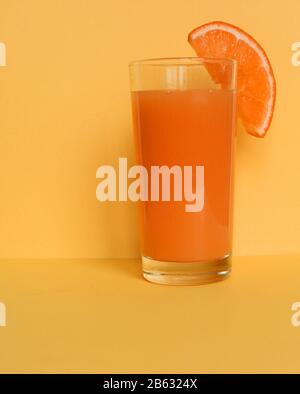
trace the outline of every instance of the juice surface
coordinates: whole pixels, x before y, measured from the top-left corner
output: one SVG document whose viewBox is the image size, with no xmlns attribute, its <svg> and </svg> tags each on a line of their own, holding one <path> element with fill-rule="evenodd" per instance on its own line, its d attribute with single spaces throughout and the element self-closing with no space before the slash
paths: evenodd
<svg viewBox="0 0 300 394">
<path fill-rule="evenodd" d="M 232 206 L 233 166 L 235 138 L 236 108 L 236 97 L 234 91 L 216 90 L 159 90 L 155 91 L 137 91 L 132 93 L 133 115 L 138 162 L 150 171 L 150 166 L 193 166 L 193 172 L 196 165 L 204 165 L 204 206 L 201 212 L 185 212 L 186 201 L 151 201 L 141 202 L 141 242 L 143 255 L 158 260 L 180 262 L 203 261 L 221 258 L 231 252 L 232 234 Z"/>
</svg>

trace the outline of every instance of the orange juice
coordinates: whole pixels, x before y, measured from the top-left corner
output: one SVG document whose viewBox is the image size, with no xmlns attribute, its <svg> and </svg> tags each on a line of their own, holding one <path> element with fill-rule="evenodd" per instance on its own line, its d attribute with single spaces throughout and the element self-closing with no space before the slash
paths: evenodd
<svg viewBox="0 0 300 394">
<path fill-rule="evenodd" d="M 233 166 L 236 113 L 236 99 L 234 90 L 175 90 L 166 90 L 132 91 L 133 116 L 138 162 L 150 171 L 150 166 L 204 166 L 204 206 L 200 212 L 186 212 L 184 208 L 186 201 L 149 201 L 141 202 L 141 243 L 142 255 L 158 261 L 175 262 L 198 262 L 222 259 L 231 253 L 232 243 L 232 222 Z"/>
</svg>

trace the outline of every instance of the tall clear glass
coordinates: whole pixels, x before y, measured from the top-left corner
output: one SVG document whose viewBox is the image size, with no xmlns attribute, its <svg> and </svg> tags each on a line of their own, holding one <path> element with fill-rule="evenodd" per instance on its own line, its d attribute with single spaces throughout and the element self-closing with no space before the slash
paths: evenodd
<svg viewBox="0 0 300 394">
<path fill-rule="evenodd" d="M 236 129 L 236 61 L 229 59 L 198 58 L 187 58 L 152 59 L 133 62 L 129 64 L 133 117 L 133 123 L 138 164 L 147 170 L 147 177 L 140 204 L 142 269 L 144 277 L 151 282 L 166 284 L 200 284 L 222 280 L 229 275 L 231 268 L 233 192 L 233 171 Z"/>
</svg>

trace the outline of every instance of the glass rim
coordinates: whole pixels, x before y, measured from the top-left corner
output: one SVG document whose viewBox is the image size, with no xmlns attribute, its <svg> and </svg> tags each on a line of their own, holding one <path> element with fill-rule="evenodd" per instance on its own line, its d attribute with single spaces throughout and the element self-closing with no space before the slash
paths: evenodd
<svg viewBox="0 0 300 394">
<path fill-rule="evenodd" d="M 129 62 L 128 67 L 137 66 L 194 66 L 201 66 L 205 64 L 205 63 L 220 64 L 224 63 L 233 66 L 237 66 L 237 60 L 230 58 L 222 58 L 200 57 L 195 56 L 191 57 L 174 57 L 156 58 L 152 58 L 136 60 Z"/>
</svg>

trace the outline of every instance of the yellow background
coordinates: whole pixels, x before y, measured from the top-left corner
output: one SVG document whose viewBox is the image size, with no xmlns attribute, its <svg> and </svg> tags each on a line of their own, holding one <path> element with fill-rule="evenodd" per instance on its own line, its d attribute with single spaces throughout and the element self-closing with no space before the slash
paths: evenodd
<svg viewBox="0 0 300 394">
<path fill-rule="evenodd" d="M 300 40 L 300 0 L 204 0 L 0 0 L 0 41 L 7 45 L 7 67 L 0 67 L 0 298 L 7 308 L 7 327 L 0 327 L 1 372 L 259 372 L 299 372 L 299 329 L 291 325 L 291 305 L 299 300 L 300 208 L 299 112 L 300 92 L 300 69 L 291 65 L 291 43 Z M 241 132 L 238 137 L 236 178 L 234 251 L 236 255 L 278 255 L 255 257 L 233 257 L 233 277 L 214 285 L 191 287 L 167 287 L 150 284 L 142 280 L 140 261 L 130 259 L 139 255 L 136 210 L 132 203 L 99 203 L 96 199 L 96 169 L 103 164 L 116 165 L 120 155 L 134 159 L 127 62 L 139 58 L 194 55 L 186 40 L 188 32 L 198 25 L 217 18 L 239 25 L 260 41 L 269 54 L 277 78 L 278 98 L 273 124 L 266 139 L 258 140 Z M 129 257 L 125 260 L 91 260 L 89 259 Z"/>
<path fill-rule="evenodd" d="M 127 63 L 132 59 L 174 56 L 192 56 L 193 52 L 186 40 L 189 31 L 200 24 L 217 19 L 237 24 L 250 33 L 264 46 L 272 62 L 277 80 L 278 98 L 273 124 L 265 140 L 259 140 L 240 132 L 238 139 L 236 174 L 235 222 L 235 255 L 284 254 L 300 253 L 300 166 L 299 156 L 300 134 L 299 127 L 300 69 L 291 65 L 291 43 L 300 40 L 299 16 L 300 12 L 300 0 L 273 1 L 223 0 L 206 1 L 194 0 L 25 0 L 0 0 L 0 41 L 7 45 L 7 66 L 0 69 L 0 258 L 65 258 L 138 257 L 137 227 L 135 207 L 129 203 L 100 204 L 95 197 L 97 167 L 103 164 L 116 164 L 119 156 L 127 156 L 133 161 L 133 151 Z"/>
<path fill-rule="evenodd" d="M 202 286 L 165 286 L 152 284 L 142 279 L 139 260 L 34 260 L 1 260 L 0 265 L 0 300 L 5 302 L 7 311 L 7 327 L 0 327 L 0 373 L 46 372 L 135 373 L 220 373 L 228 372 L 245 373 L 300 373 L 300 326 L 296 327 L 290 322 L 294 313 L 291 309 L 292 305 L 299 300 L 299 283 L 300 273 L 299 256 L 270 256 L 254 257 L 233 257 L 234 272 L 231 278 L 217 284 Z"/>
</svg>

